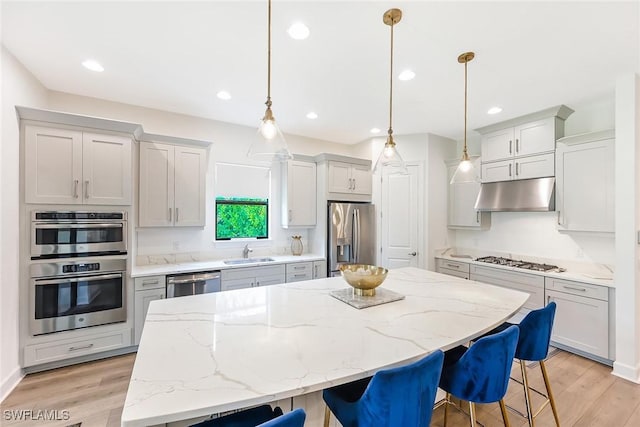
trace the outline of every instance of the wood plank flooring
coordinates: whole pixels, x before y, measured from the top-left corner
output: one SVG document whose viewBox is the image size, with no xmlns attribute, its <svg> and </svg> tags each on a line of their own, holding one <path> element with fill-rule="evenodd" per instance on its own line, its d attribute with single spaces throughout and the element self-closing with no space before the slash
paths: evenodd
<svg viewBox="0 0 640 427">
<path fill-rule="evenodd" d="M 9 427 L 46 426 L 63 427 L 81 423 L 81 427 L 114 427 L 120 425 L 120 418 L 135 355 L 125 355 L 104 360 L 28 375 L 5 400 L 0 406 L 2 414 L 0 425 Z M 546 364 L 558 408 L 562 426 L 597 427 L 640 427 L 640 386 L 611 375 L 611 368 L 569 353 L 558 351 Z M 498 404 L 478 405 L 478 421 L 488 427 L 503 425 Z M 58 420 L 24 420 L 8 419 L 18 410 L 31 410 L 35 416 L 38 410 L 57 410 Z M 523 411 L 524 405 L 522 388 L 512 381 L 506 400 L 507 404 Z M 468 418 L 450 408 L 448 426 L 457 427 L 469 426 Z M 547 407 L 536 420 L 536 427 L 555 427 L 551 410 Z M 530 383 L 539 390 L 544 390 L 540 369 L 536 366 L 529 369 Z M 434 411 L 431 427 L 443 426 L 443 407 Z M 510 412 L 511 426 L 522 427 L 527 425 L 526 420 Z M 519 377 L 519 367 L 514 363 L 514 376 Z M 534 399 L 534 405 L 540 405 L 540 399 Z M 68 411 L 67 418 L 62 411 Z"/>
</svg>

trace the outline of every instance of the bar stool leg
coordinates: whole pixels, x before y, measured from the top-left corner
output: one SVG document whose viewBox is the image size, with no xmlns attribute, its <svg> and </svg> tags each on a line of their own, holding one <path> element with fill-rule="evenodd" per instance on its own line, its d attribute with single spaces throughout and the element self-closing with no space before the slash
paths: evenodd
<svg viewBox="0 0 640 427">
<path fill-rule="evenodd" d="M 560 423 L 558 414 L 557 410 L 551 389 L 544 361 L 540 361 L 540 366 L 547 393 L 550 403 L 554 417 L 555 421 L 557 427 L 560 427 Z"/>
<path fill-rule="evenodd" d="M 448 413 L 448 407 L 451 403 L 451 397 L 450 393 L 446 393 L 444 408 L 444 416 L 443 427 L 446 427 L 447 425 Z"/>
<path fill-rule="evenodd" d="M 522 375 L 525 398 L 526 409 L 527 413 L 528 423 L 530 427 L 534 427 L 534 420 L 529 386 L 527 373 L 526 369 L 526 365 L 524 360 L 519 360 Z"/>
<path fill-rule="evenodd" d="M 476 416 L 475 405 L 473 402 L 469 402 L 470 412 L 469 414 L 470 416 L 471 427 L 476 427 Z"/>
<path fill-rule="evenodd" d="M 324 423 L 324 427 L 329 427 L 330 415 L 330 410 L 328 406 L 329 405 L 325 405 L 325 410 Z"/>
<path fill-rule="evenodd" d="M 510 427 L 510 424 L 506 408 L 503 398 L 499 402 L 502 415 L 505 427 Z"/>
</svg>

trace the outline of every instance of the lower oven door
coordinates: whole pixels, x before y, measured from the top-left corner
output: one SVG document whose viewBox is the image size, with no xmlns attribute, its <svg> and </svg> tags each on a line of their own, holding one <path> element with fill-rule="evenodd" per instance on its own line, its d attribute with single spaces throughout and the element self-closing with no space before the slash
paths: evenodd
<svg viewBox="0 0 640 427">
<path fill-rule="evenodd" d="M 30 324 L 31 335 L 37 335 L 111 323 L 126 321 L 125 294 L 125 276 L 123 272 L 105 274 L 58 278 L 36 279 L 31 279 L 32 297 L 32 316 Z"/>
</svg>

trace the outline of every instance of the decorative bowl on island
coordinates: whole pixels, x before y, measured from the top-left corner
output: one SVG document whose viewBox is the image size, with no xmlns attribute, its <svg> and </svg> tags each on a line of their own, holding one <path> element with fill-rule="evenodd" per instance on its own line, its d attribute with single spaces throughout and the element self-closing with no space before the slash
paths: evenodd
<svg viewBox="0 0 640 427">
<path fill-rule="evenodd" d="M 351 264 L 347 265 L 341 265 L 340 269 L 342 276 L 348 284 L 354 288 L 354 294 L 360 296 L 374 296 L 376 291 L 375 288 L 379 286 L 386 278 L 388 270 L 382 267 L 362 264 Z"/>
</svg>

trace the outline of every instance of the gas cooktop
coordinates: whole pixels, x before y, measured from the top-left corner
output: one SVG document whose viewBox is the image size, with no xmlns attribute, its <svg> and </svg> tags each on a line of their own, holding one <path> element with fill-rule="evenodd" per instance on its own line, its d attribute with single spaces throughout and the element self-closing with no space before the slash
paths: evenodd
<svg viewBox="0 0 640 427">
<path fill-rule="evenodd" d="M 547 272 L 562 272 L 567 270 L 554 265 L 542 264 L 519 260 L 515 260 L 507 258 L 491 256 L 476 258 L 477 261 L 493 264 L 519 268 L 536 271 Z"/>
</svg>

